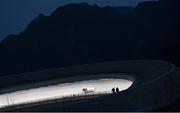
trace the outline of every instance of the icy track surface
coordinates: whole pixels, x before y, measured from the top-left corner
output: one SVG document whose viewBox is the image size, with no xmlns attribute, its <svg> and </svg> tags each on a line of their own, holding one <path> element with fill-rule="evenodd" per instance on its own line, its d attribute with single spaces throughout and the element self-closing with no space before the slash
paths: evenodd
<svg viewBox="0 0 180 113">
<path fill-rule="evenodd" d="M 120 91 L 122 91 L 128 89 L 133 83 L 132 81 L 121 79 L 97 79 L 99 80 L 94 80 L 78 81 L 71 83 L 61 84 L 54 86 L 49 86 L 32 89 L 24 90 L 19 91 L 6 94 L 1 94 L 0 97 L 0 108 L 9 107 L 9 106 L 25 104 L 38 102 L 43 101 L 58 99 L 71 97 L 74 96 L 80 96 L 85 95 L 85 92 L 81 89 L 86 88 L 94 88 L 94 90 L 93 92 L 88 94 L 88 95 L 103 94 L 110 94 L 113 92 L 111 91 L 113 87 L 118 87 Z"/>
</svg>

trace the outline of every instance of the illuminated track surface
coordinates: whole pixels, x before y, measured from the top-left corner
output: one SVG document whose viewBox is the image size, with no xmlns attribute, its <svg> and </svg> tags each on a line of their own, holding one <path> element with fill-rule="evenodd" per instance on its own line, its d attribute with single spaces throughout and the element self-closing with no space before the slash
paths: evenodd
<svg viewBox="0 0 180 113">
<path fill-rule="evenodd" d="M 111 91 L 113 87 L 118 87 L 120 91 L 122 91 L 128 89 L 133 83 L 132 81 L 123 79 L 99 79 L 97 80 L 91 80 L 77 81 L 72 83 L 68 83 L 50 86 L 37 88 L 25 90 L 18 91 L 10 93 L 2 94 L 0 96 L 0 109 L 8 107 L 16 106 L 20 106 L 26 104 L 34 104 L 39 102 L 55 100 L 60 99 L 84 96 L 97 95 L 111 94 L 113 92 Z M 94 91 L 91 93 L 84 94 L 86 93 L 81 89 L 85 88 L 89 88 L 87 87 L 94 88 Z"/>
</svg>

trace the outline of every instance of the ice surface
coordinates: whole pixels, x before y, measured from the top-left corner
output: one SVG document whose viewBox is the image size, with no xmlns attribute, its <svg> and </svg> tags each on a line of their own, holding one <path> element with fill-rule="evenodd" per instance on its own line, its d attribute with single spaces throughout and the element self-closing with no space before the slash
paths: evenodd
<svg viewBox="0 0 180 113">
<path fill-rule="evenodd" d="M 101 93 L 108 94 L 112 93 L 111 91 L 113 87 L 118 87 L 120 91 L 126 90 L 127 89 L 131 86 L 133 82 L 128 80 L 122 79 L 100 79 L 96 80 L 91 80 L 77 81 L 73 83 L 68 83 L 51 86 L 42 87 L 33 89 L 30 89 L 19 91 L 6 94 L 1 94 L 0 97 L 0 108 L 6 107 L 14 105 L 20 105 L 26 103 L 30 103 L 42 101 L 58 99 L 65 98 L 65 97 L 67 98 L 70 96 L 77 95 L 75 96 L 85 95 L 85 92 L 81 89 L 86 88 L 94 88 L 94 93 L 92 93 L 92 95 Z"/>
</svg>

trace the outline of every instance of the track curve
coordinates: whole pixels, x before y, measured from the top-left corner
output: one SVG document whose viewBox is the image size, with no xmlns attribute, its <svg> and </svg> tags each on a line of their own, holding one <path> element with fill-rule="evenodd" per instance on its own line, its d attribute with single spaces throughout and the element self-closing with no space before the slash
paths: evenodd
<svg viewBox="0 0 180 113">
<path fill-rule="evenodd" d="M 19 109 L 16 111 L 78 111 L 151 111 L 167 105 L 171 103 L 180 98 L 180 89 L 179 91 L 180 85 L 180 73 L 179 68 L 172 64 L 167 62 L 162 61 L 146 60 L 130 60 L 126 61 L 119 61 L 99 63 L 89 64 L 64 68 L 48 70 L 21 74 L 8 76 L 0 77 L 1 88 L 0 93 L 11 92 L 17 90 L 33 87 L 39 87 L 42 85 L 41 81 L 45 81 L 51 79 L 53 81 L 47 81 L 46 85 L 59 83 L 59 82 L 63 83 L 68 82 L 79 80 L 100 78 L 105 77 L 115 77 L 128 79 L 134 81 L 133 85 L 129 89 L 124 91 L 117 94 L 108 95 L 97 98 L 92 99 L 76 100 L 69 101 L 44 105 L 41 105 L 29 108 Z M 16 88 L 8 88 L 15 84 L 19 84 L 24 87 L 17 86 Z M 31 85 L 27 85 L 24 83 L 31 83 L 33 82 L 38 84 Z M 16 77 L 16 81 L 10 82 L 13 78 L 11 77 Z"/>
</svg>

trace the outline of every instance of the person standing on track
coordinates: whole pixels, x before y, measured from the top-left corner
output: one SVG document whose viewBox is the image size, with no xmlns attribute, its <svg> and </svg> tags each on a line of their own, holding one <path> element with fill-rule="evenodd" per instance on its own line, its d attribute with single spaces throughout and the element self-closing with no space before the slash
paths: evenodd
<svg viewBox="0 0 180 113">
<path fill-rule="evenodd" d="M 115 92 L 115 88 L 113 86 L 112 91 L 114 94 Z"/>
<path fill-rule="evenodd" d="M 117 86 L 116 88 L 116 93 L 120 92 L 119 91 L 119 88 Z"/>
</svg>

